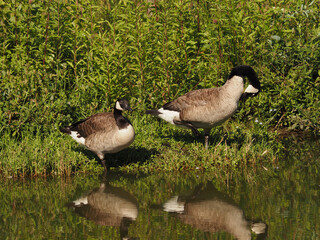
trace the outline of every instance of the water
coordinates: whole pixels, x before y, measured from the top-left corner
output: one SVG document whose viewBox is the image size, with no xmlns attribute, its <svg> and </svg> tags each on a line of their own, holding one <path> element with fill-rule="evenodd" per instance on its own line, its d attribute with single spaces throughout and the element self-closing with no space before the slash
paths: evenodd
<svg viewBox="0 0 320 240">
<path fill-rule="evenodd" d="M 106 178 L 102 176 L 77 176 L 70 178 L 23 180 L 6 179 L 1 185 L 0 192 L 2 201 L 0 205 L 0 239 L 123 239 L 127 238 L 138 239 L 253 239 L 320 239 L 320 208 L 319 193 L 320 189 L 319 164 L 319 141 L 297 142 L 289 145 L 288 157 L 284 157 L 277 163 L 263 168 L 260 172 L 250 173 L 226 173 L 222 174 L 212 173 L 166 173 L 154 175 L 130 175 L 122 173 L 109 172 Z"/>
</svg>

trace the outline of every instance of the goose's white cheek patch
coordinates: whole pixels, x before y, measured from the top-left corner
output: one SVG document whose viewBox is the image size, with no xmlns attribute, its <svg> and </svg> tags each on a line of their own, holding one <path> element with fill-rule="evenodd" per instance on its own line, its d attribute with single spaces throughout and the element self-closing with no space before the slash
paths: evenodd
<svg viewBox="0 0 320 240">
<path fill-rule="evenodd" d="M 259 91 L 260 90 L 254 87 L 250 84 L 249 86 L 248 84 L 248 86 L 245 90 L 246 93 L 258 93 Z"/>
<path fill-rule="evenodd" d="M 123 111 L 123 108 L 121 107 L 119 102 L 117 100 L 116 105 L 116 109 L 121 110 L 119 111 Z"/>
</svg>

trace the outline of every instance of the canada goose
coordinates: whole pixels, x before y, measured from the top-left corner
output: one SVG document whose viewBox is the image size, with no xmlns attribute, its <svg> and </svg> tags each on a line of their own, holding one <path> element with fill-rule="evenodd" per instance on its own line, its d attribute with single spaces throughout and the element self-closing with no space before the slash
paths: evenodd
<svg viewBox="0 0 320 240">
<path fill-rule="evenodd" d="M 126 148 L 134 141 L 135 135 L 134 129 L 129 120 L 122 115 L 122 110 L 127 110 L 132 111 L 127 100 L 125 99 L 118 99 L 115 104 L 113 113 L 111 112 L 98 113 L 78 122 L 60 129 L 61 132 L 69 134 L 73 139 L 93 152 L 99 157 L 105 169 L 105 173 L 107 170 L 105 156 L 106 153 L 116 153 Z"/>
<path fill-rule="evenodd" d="M 96 223 L 96 224 L 104 226 L 112 226 L 120 228 L 120 233 L 121 239 L 128 239 L 128 229 L 131 223 L 137 219 L 138 213 L 138 203 L 136 199 L 129 193 L 123 189 L 119 187 L 114 187 L 106 183 L 102 182 L 98 188 L 93 190 L 88 194 L 74 201 L 67 205 L 73 207 L 75 212 L 81 216 Z"/>
<path fill-rule="evenodd" d="M 203 187 L 197 187 L 191 195 L 183 196 L 175 196 L 163 204 L 163 210 L 173 214 L 184 223 L 206 232 L 214 232 L 223 231 L 232 235 L 239 240 L 251 240 L 251 230 L 257 235 L 257 239 L 265 239 L 266 235 L 267 227 L 266 223 L 258 222 L 254 223 L 245 219 L 242 209 L 237 206 L 231 198 L 220 192 L 209 182 Z"/>
<path fill-rule="evenodd" d="M 260 83 L 254 70 L 250 66 L 244 65 L 233 67 L 226 83 L 222 86 L 217 88 L 201 89 L 191 91 L 164 105 L 159 110 L 147 110 L 146 113 L 156 116 L 174 125 L 191 129 L 194 134 L 199 135 L 198 128 L 204 129 L 205 137 L 205 148 L 208 149 L 208 141 L 210 132 L 213 127 L 220 124 L 225 121 L 233 115 L 237 109 L 239 100 L 257 95 L 260 90 Z M 247 77 L 249 81 L 248 87 L 244 91 L 244 77 Z"/>
</svg>

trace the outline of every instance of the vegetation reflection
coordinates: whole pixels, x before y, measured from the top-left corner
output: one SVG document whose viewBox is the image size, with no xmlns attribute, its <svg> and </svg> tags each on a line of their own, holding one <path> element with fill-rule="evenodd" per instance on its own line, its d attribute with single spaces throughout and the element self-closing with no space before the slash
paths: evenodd
<svg viewBox="0 0 320 240">
<path fill-rule="evenodd" d="M 239 238 L 238 231 L 244 231 L 248 237 L 250 230 L 252 239 L 319 239 L 320 233 L 317 224 L 320 220 L 319 185 L 319 139 L 303 142 L 298 139 L 294 144 L 285 145 L 289 155 L 272 166 L 265 166 L 262 170 L 258 169 L 254 172 L 243 169 L 224 171 L 161 172 L 157 174 L 149 175 L 140 173 L 131 175 L 123 172 L 108 172 L 107 179 L 96 175 L 80 175 L 68 178 L 7 179 L 2 179 L 0 190 L 2 201 L 0 208 L 0 234 L 3 239 L 118 239 L 122 237 L 132 237 L 140 239 L 200 239 L 227 240 Z M 125 204 L 127 209 L 116 212 L 106 211 L 106 204 Z M 169 208 L 172 202 L 181 208 Z M 268 231 L 262 234 L 266 225 Z"/>
</svg>

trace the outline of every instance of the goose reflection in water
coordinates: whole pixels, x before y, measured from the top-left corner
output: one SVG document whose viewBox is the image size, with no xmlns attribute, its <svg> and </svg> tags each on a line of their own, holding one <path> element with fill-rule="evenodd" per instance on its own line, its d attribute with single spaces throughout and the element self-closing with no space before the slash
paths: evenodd
<svg viewBox="0 0 320 240">
<path fill-rule="evenodd" d="M 106 183 L 102 183 L 99 188 L 96 189 L 87 195 L 80 198 L 72 202 L 75 212 L 81 216 L 86 218 L 94 222 L 99 225 L 108 226 L 120 227 L 120 235 L 121 239 L 134 239 L 132 238 L 128 238 L 128 229 L 131 223 L 137 219 L 138 213 L 138 204 L 135 198 L 130 194 L 121 188 L 117 187 L 112 187 Z"/>
<path fill-rule="evenodd" d="M 211 183 L 207 183 L 203 189 L 198 185 L 192 195 L 186 196 L 176 196 L 167 201 L 163 206 L 163 210 L 167 212 L 175 213 L 178 218 L 183 222 L 201 230 L 207 232 L 216 232 L 223 231 L 232 235 L 239 240 L 251 240 L 251 230 L 257 235 L 256 239 L 265 239 L 267 234 L 267 225 L 261 222 L 253 223 L 246 220 L 243 213 L 242 209 L 235 205 L 232 199 L 217 190 Z"/>
</svg>

